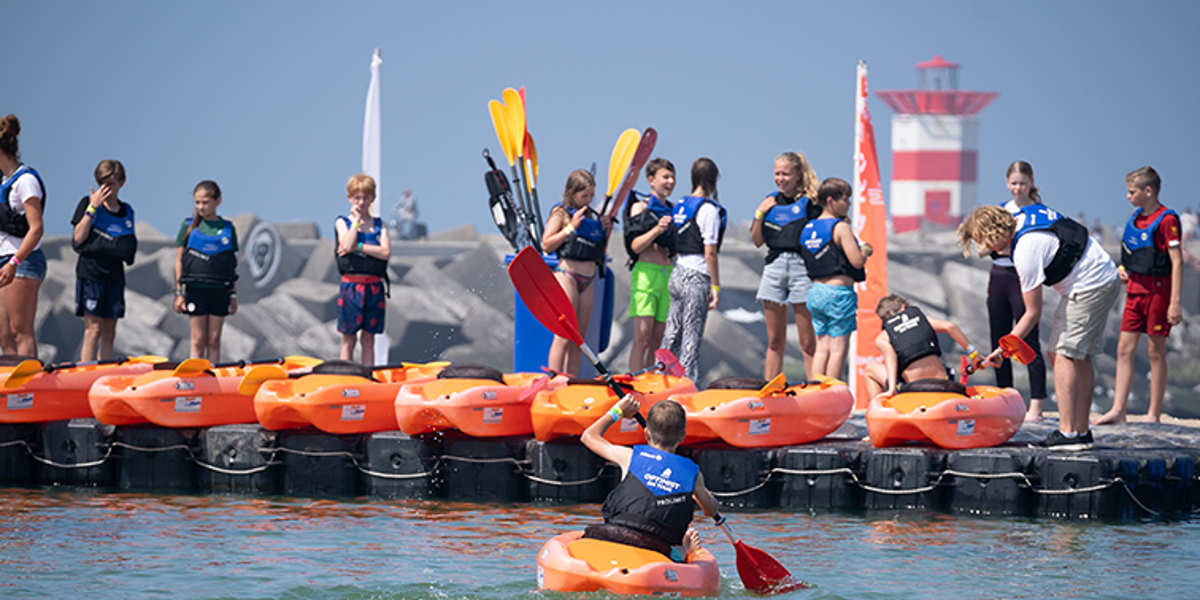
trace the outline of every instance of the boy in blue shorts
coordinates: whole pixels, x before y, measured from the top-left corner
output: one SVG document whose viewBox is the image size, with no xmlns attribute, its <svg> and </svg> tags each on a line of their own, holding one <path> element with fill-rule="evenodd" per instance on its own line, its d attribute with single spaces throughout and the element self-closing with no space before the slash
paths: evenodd
<svg viewBox="0 0 1200 600">
<path fill-rule="evenodd" d="M 663 158 L 655 158 L 646 165 L 645 172 L 652 195 L 626 204 L 625 225 L 625 241 L 632 268 L 629 314 L 634 323 L 634 336 L 630 346 L 629 371 L 636 372 L 654 363 L 654 353 L 661 344 L 670 307 L 668 284 L 673 268 L 674 230 L 671 214 L 674 206 L 668 199 L 675 186 L 675 168 L 671 162 Z"/>
<path fill-rule="evenodd" d="M 124 291 L 125 287 L 124 264 L 133 264 L 138 242 L 134 230 L 135 219 L 132 207 L 118 198 L 118 193 L 126 181 L 126 174 L 122 163 L 116 160 L 107 159 L 100 162 L 93 173 L 99 189 L 93 189 L 79 201 L 71 221 L 73 226 L 72 247 L 79 255 L 76 267 L 76 315 L 84 317 L 85 327 L 80 360 L 85 362 L 112 358 L 117 321 L 125 315 Z"/>
<path fill-rule="evenodd" d="M 849 349 L 849 337 L 856 329 L 857 296 L 853 284 L 865 280 L 865 261 L 873 251 L 868 244 L 859 245 L 846 219 L 850 206 L 852 189 L 849 183 L 839 178 L 828 178 L 819 185 L 816 199 L 822 211 L 819 217 L 810 221 L 801 232 L 801 254 L 808 272 L 814 283 L 808 295 L 808 308 L 812 315 L 814 332 L 817 337 L 813 374 L 841 379 Z"/>
<path fill-rule="evenodd" d="M 386 309 L 386 293 L 384 283 L 387 278 L 387 265 L 390 254 L 390 239 L 385 225 L 382 219 L 371 216 L 370 208 L 375 199 L 376 187 L 374 179 L 363 172 L 352 176 L 347 185 L 347 197 L 351 207 L 349 216 L 339 216 L 335 222 L 337 266 L 341 275 L 341 288 L 337 302 L 338 330 L 342 335 L 340 359 L 353 360 L 356 343 L 361 343 L 361 363 L 372 367 L 375 363 L 375 336 L 384 332 Z"/>
</svg>

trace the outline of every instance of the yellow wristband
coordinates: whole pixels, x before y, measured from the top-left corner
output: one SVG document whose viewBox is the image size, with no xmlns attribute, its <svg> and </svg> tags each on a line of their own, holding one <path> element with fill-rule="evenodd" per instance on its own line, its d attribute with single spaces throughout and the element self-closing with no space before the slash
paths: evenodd
<svg viewBox="0 0 1200 600">
<path fill-rule="evenodd" d="M 755 212 L 755 219 L 760 220 L 764 219 L 765 214 L 761 211 L 757 210 Z"/>
<path fill-rule="evenodd" d="M 89 204 L 85 211 L 85 214 L 94 216 L 97 211 L 96 207 L 92 205 Z"/>
<path fill-rule="evenodd" d="M 563 231 L 564 231 L 569 235 L 574 233 L 575 232 L 575 228 L 569 223 L 564 227 Z"/>
<path fill-rule="evenodd" d="M 721 286 L 719 285 L 712 285 L 712 290 L 716 292 L 720 292 Z"/>
</svg>

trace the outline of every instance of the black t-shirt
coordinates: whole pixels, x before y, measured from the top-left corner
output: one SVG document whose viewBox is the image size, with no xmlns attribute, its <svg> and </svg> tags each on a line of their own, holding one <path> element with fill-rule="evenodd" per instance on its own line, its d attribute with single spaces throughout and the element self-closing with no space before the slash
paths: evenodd
<svg viewBox="0 0 1200 600">
<path fill-rule="evenodd" d="M 77 259 L 76 274 L 78 278 L 108 283 L 124 282 L 124 266 L 121 259 L 110 257 L 78 255 Z M 73 227 L 82 221 L 86 210 L 90 202 L 88 196 L 83 196 L 76 208 L 71 223 Z M 127 205 L 122 201 L 118 212 L 109 211 L 103 204 L 97 209 L 107 211 L 116 218 L 125 218 L 127 214 Z"/>
</svg>

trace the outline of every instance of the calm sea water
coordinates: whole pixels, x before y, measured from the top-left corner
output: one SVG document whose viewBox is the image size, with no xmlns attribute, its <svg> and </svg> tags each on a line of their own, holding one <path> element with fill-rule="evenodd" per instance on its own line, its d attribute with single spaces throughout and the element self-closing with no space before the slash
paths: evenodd
<svg viewBox="0 0 1200 600">
<path fill-rule="evenodd" d="M 598 504 L 558 508 L 430 502 L 390 502 L 132 494 L 73 489 L 0 489 L 0 598 L 134 598 L 431 599 L 566 598 L 574 595 L 536 592 L 534 558 L 543 541 L 564 530 L 578 529 L 598 519 Z M 730 523 L 746 542 L 764 550 L 817 588 L 781 596 L 788 599 L 963 598 L 1197 598 L 1200 591 L 1200 521 L 1111 524 L 955 517 L 929 513 L 875 513 L 816 515 L 803 513 L 759 512 L 731 514 Z M 700 526 L 704 542 L 714 551 L 722 567 L 722 597 L 747 597 L 736 574 L 733 549 L 718 531 L 706 523 Z"/>
</svg>

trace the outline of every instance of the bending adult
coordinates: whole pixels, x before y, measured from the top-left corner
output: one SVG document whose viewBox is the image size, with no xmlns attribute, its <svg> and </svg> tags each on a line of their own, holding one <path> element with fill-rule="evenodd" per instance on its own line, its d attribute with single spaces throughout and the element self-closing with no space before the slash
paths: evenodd
<svg viewBox="0 0 1200 600">
<path fill-rule="evenodd" d="M 0 348 L 6 354 L 15 354 L 32 357 L 37 357 L 37 346 L 34 327 L 39 289 L 47 268 L 46 258 L 40 247 L 43 232 L 44 186 L 37 172 L 20 161 L 18 141 L 20 122 L 16 116 L 10 114 L 0 119 L 0 195 L 2 199 L 0 203 Z"/>
<path fill-rule="evenodd" d="M 812 282 L 800 253 L 801 240 L 800 233 L 809 220 L 820 216 L 821 209 L 811 200 L 817 193 L 819 179 L 805 156 L 799 152 L 785 152 L 776 158 L 774 164 L 774 181 L 778 189 L 766 197 L 757 208 L 750 230 L 751 238 L 756 247 L 768 246 L 768 250 L 756 299 L 762 303 L 768 338 L 763 377 L 769 381 L 781 373 L 787 340 L 787 306 L 791 305 L 795 318 L 799 345 L 804 358 L 806 378 L 813 379 L 814 354 L 817 342 L 807 301 Z"/>
</svg>

